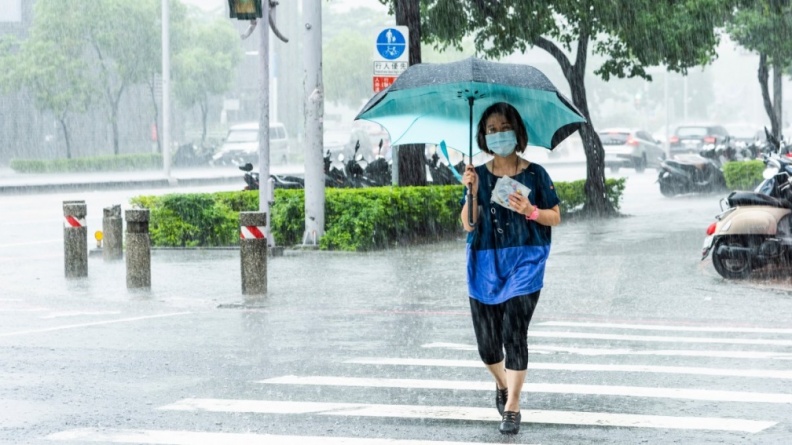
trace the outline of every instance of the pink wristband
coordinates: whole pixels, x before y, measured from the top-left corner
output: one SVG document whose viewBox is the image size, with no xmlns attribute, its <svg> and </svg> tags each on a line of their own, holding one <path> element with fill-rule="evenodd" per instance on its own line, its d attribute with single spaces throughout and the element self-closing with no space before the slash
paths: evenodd
<svg viewBox="0 0 792 445">
<path fill-rule="evenodd" d="M 539 211 L 538 207 L 535 206 L 534 209 L 530 215 L 526 215 L 526 220 L 531 221 L 533 221 L 537 219 L 539 215 Z"/>
</svg>

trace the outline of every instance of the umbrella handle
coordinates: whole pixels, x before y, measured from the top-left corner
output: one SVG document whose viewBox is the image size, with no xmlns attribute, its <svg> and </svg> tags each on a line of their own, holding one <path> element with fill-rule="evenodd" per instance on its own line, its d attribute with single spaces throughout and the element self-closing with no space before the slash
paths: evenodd
<svg viewBox="0 0 792 445">
<path fill-rule="evenodd" d="M 472 149 L 473 127 L 473 114 L 474 96 L 468 97 L 469 109 L 469 155 L 470 161 L 472 164 Z M 472 205 L 469 204 L 473 202 L 472 191 L 472 185 L 469 185 L 466 200 L 467 203 L 469 203 L 468 208 L 468 222 L 470 227 L 475 228 L 477 223 L 473 219 L 473 214 Z"/>
<path fill-rule="evenodd" d="M 467 191 L 466 202 L 469 203 L 468 208 L 468 223 L 470 227 L 475 228 L 478 222 L 473 220 L 473 212 L 472 205 L 469 204 L 473 202 L 472 190 L 471 192 L 471 187 L 468 187 Z"/>
</svg>

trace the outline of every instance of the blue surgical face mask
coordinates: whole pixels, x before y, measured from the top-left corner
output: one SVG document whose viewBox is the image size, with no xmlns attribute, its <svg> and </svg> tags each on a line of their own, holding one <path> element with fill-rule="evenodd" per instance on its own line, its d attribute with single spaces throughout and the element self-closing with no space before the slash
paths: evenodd
<svg viewBox="0 0 792 445">
<path fill-rule="evenodd" d="M 508 156 L 513 153 L 517 144 L 516 135 L 514 131 L 510 130 L 486 135 L 485 136 L 487 148 L 495 154 L 502 157 Z"/>
</svg>

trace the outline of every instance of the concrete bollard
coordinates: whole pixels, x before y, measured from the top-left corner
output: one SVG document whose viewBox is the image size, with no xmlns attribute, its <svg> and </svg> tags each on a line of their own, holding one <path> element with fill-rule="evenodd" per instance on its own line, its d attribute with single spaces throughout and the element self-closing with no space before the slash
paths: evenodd
<svg viewBox="0 0 792 445">
<path fill-rule="evenodd" d="M 127 280 L 127 288 L 151 288 L 151 253 L 149 231 L 149 209 L 134 209 L 125 211 L 125 217 L 127 225 L 126 238 L 126 258 Z"/>
<path fill-rule="evenodd" d="M 87 208 L 84 200 L 78 201 L 63 201 L 64 223 L 64 248 L 65 276 L 68 278 L 87 277 L 88 273 L 88 262 L 87 229 L 85 218 L 87 213 Z"/>
<path fill-rule="evenodd" d="M 239 216 L 240 224 L 240 243 L 241 265 L 242 293 L 246 295 L 262 295 L 267 293 L 267 240 L 265 236 L 266 212 L 240 212 Z"/>
<path fill-rule="evenodd" d="M 123 246 L 123 221 L 121 215 L 121 205 L 114 205 L 110 207 L 103 208 L 103 240 L 102 255 L 104 261 L 113 261 L 121 259 L 123 256 L 122 244 Z"/>
</svg>

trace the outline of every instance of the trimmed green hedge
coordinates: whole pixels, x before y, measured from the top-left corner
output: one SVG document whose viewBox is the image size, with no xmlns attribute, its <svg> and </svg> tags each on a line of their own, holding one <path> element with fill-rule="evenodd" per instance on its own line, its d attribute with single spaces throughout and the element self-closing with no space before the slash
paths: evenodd
<svg viewBox="0 0 792 445">
<path fill-rule="evenodd" d="M 762 174 L 765 168 L 764 162 L 760 160 L 752 160 L 748 161 L 728 162 L 723 166 L 723 172 L 727 187 L 731 190 L 753 190 L 763 179 Z"/>
<path fill-rule="evenodd" d="M 325 189 L 325 234 L 320 241 L 321 249 L 356 251 L 379 249 L 399 244 L 432 241 L 461 233 L 460 202 L 464 192 L 462 185 L 450 186 L 361 188 L 363 189 Z M 239 211 L 254 211 L 258 209 L 258 191 L 236 191 L 207 194 L 175 194 L 160 196 L 138 196 L 131 200 L 133 205 L 150 209 L 150 235 L 153 246 L 171 246 L 201 247 L 237 245 L 239 240 L 238 215 Z M 271 209 L 272 232 L 278 244 L 288 246 L 301 244 L 304 230 L 304 190 L 277 190 L 275 192 L 275 202 Z M 567 183 L 555 182 L 560 199 L 562 215 L 578 210 L 584 203 L 584 180 Z M 608 198 L 617 210 L 625 184 L 625 178 L 606 180 Z"/>
<path fill-rule="evenodd" d="M 10 166 L 14 171 L 21 173 L 79 172 L 106 171 L 121 171 L 155 169 L 161 168 L 163 162 L 161 154 L 144 153 L 146 154 L 124 154 L 71 159 L 39 160 L 11 159 Z"/>
</svg>

